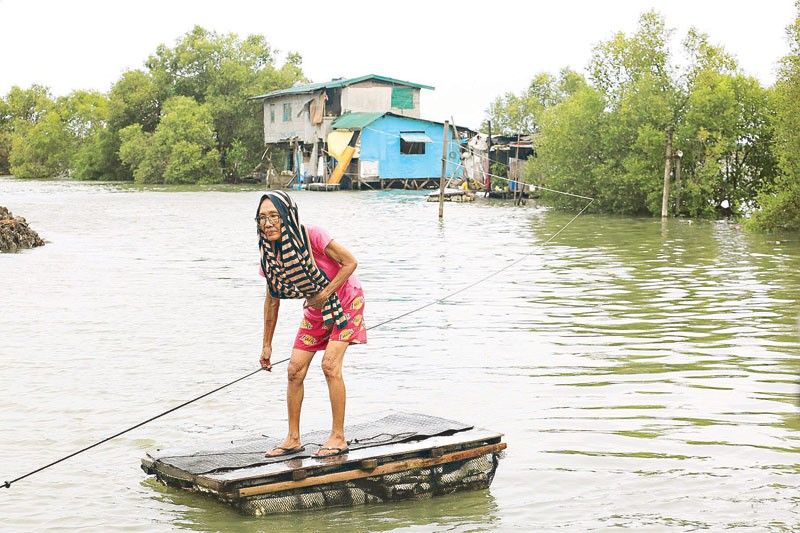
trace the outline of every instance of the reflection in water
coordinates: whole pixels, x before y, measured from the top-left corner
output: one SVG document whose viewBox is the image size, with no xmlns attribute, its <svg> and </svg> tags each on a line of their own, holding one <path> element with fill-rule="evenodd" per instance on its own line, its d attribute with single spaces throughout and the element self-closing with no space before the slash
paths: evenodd
<svg viewBox="0 0 800 533">
<path fill-rule="evenodd" d="M 346 364 L 349 416 L 388 409 L 424 412 L 503 432 L 509 447 L 490 490 L 422 501 L 258 519 L 245 518 L 211 499 L 166 489 L 144 478 L 137 464 L 146 447 L 190 445 L 285 431 L 284 371 L 257 376 L 26 481 L 0 501 L 4 525 L 15 530 L 61 528 L 131 531 L 193 529 L 202 531 L 331 530 L 592 530 L 608 528 L 797 530 L 800 525 L 796 493 L 800 447 L 798 318 L 800 314 L 800 242 L 753 235 L 730 223 L 582 216 L 545 247 L 541 245 L 572 217 L 530 205 L 522 209 L 491 202 L 446 206 L 444 223 L 437 222 L 437 208 L 417 192 L 377 191 L 358 193 L 295 193 L 305 222 L 325 224 L 359 258 L 359 274 L 370 301 L 367 323 L 376 324 L 455 290 L 529 253 L 525 262 L 452 299 L 371 331 L 369 345 L 353 348 Z M 1 181 L 2 203 L 26 218 L 49 243 L 38 250 L 0 257 L 5 309 L 0 325 L 0 474 L 10 478 L 248 372 L 257 364 L 263 282 L 258 276 L 252 215 L 260 190 L 166 192 L 74 183 Z M 329 422 L 327 391 L 316 361 L 306 387 L 302 429 L 325 428 Z M 276 355 L 291 343 L 301 310 L 288 302 L 282 309 L 275 342 Z"/>
</svg>

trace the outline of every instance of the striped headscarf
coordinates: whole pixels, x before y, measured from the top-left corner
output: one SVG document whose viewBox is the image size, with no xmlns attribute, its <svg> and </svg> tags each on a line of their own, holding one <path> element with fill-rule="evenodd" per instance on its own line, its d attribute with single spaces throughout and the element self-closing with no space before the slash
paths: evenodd
<svg viewBox="0 0 800 533">
<path fill-rule="evenodd" d="M 269 198 L 280 214 L 282 222 L 281 237 L 274 250 L 259 226 L 257 231 L 259 238 L 259 247 L 261 254 L 261 266 L 266 278 L 271 296 L 282 299 L 295 299 L 308 298 L 318 293 L 326 287 L 330 281 L 326 274 L 316 266 L 311 249 L 309 237 L 305 227 L 299 221 L 297 206 L 287 193 L 280 191 L 269 191 L 261 197 L 256 214 L 258 217 L 262 203 Z M 322 309 L 323 322 L 327 326 L 334 324 L 341 329 L 348 322 L 338 297 L 335 293 L 328 298 Z"/>
</svg>

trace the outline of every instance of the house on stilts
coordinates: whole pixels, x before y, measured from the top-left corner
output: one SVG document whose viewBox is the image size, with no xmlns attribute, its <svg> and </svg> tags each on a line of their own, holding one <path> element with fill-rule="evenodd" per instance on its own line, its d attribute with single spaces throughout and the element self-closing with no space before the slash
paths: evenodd
<svg viewBox="0 0 800 533">
<path fill-rule="evenodd" d="M 420 94 L 422 89 L 433 90 L 431 86 L 375 75 L 347 79 L 339 78 L 327 82 L 299 85 L 254 97 L 263 104 L 264 140 L 267 151 L 277 151 L 286 155 L 277 171 L 289 171 L 295 184 L 324 183 L 343 188 L 380 188 L 387 187 L 422 188 L 438 182 L 441 171 L 443 141 L 446 141 L 447 176 L 457 176 L 461 174 L 458 134 L 450 129 L 445 132 L 443 123 L 421 119 Z"/>
</svg>

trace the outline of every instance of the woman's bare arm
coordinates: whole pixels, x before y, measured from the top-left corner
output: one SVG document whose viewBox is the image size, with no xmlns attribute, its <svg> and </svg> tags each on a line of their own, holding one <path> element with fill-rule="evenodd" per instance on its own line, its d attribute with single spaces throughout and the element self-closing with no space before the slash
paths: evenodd
<svg viewBox="0 0 800 533">
<path fill-rule="evenodd" d="M 261 358 L 260 360 L 261 366 L 267 370 L 271 370 L 271 363 L 272 341 L 277 321 L 280 304 L 280 299 L 272 297 L 267 287 L 264 305 L 264 319 L 263 342 Z"/>
</svg>

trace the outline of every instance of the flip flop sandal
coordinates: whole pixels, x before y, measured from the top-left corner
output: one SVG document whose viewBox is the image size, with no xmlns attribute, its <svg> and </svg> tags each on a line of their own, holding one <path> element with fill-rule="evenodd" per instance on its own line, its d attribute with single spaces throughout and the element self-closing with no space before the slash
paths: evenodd
<svg viewBox="0 0 800 533">
<path fill-rule="evenodd" d="M 313 457 L 331 457 L 345 454 L 349 452 L 349 447 L 345 446 L 347 447 L 342 448 L 336 447 L 321 447 L 318 451 Z M 318 453 L 323 450 L 335 450 L 335 453 L 323 454 Z"/>
<path fill-rule="evenodd" d="M 267 453 L 263 456 L 267 458 L 286 456 L 301 452 L 305 450 L 305 446 L 301 446 L 292 448 L 287 448 L 279 446 L 275 446 L 271 451 L 277 450 L 281 450 L 281 453 L 275 454 Z"/>
</svg>

